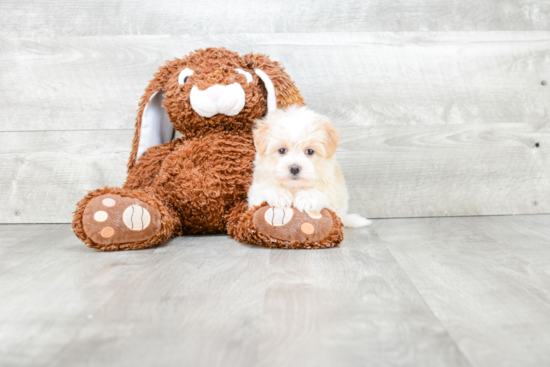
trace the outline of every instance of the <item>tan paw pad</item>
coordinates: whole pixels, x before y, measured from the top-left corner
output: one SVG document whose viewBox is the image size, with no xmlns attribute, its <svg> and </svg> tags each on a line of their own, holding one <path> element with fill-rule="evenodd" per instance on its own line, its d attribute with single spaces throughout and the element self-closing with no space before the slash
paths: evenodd
<svg viewBox="0 0 550 367">
<path fill-rule="evenodd" d="M 301 231 L 308 235 L 313 234 L 315 230 L 314 226 L 310 223 L 306 222 L 302 224 L 300 228 L 301 228 Z"/>
<path fill-rule="evenodd" d="M 109 227 L 106 227 L 102 229 L 100 233 L 103 238 L 108 238 L 112 237 L 115 232 L 113 228 Z"/>
</svg>

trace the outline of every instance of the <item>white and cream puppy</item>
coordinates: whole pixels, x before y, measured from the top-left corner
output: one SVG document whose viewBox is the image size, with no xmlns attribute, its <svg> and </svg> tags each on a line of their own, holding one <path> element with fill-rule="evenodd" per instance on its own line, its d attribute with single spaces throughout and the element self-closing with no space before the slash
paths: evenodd
<svg viewBox="0 0 550 367">
<path fill-rule="evenodd" d="M 267 202 L 270 206 L 284 208 L 293 207 L 302 212 L 320 212 L 324 207 L 332 210 L 340 217 L 345 227 L 360 227 L 370 224 L 369 220 L 356 214 L 347 214 L 349 198 L 344 178 L 335 157 L 339 139 L 335 128 L 327 117 L 320 115 L 305 107 L 292 107 L 284 110 L 277 110 L 257 121 L 253 131 L 256 153 L 254 165 L 253 182 L 248 192 L 248 203 L 250 207 Z"/>
</svg>

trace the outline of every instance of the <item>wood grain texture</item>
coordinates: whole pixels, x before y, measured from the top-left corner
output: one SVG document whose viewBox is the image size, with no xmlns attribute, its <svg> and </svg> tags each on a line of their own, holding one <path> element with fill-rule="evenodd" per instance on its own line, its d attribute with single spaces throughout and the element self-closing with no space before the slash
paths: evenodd
<svg viewBox="0 0 550 367">
<path fill-rule="evenodd" d="M 375 0 L 366 2 L 349 0 L 339 1 L 290 0 L 272 1 L 251 0 L 223 1 L 210 0 L 196 1 L 182 1 L 172 0 L 159 2 L 140 0 L 136 1 L 122 0 L 109 1 L 103 0 L 84 3 L 69 1 L 42 1 L 38 3 L 28 0 L 4 0 L 0 5 L 0 33 L 9 36 L 56 36 L 77 35 L 82 36 L 202 34 L 225 33 L 256 33 L 374 31 L 437 31 L 548 30 L 550 26 L 550 3 L 546 0 L 466 0 L 459 2 L 448 0 L 397 0 L 393 1 Z"/>
<path fill-rule="evenodd" d="M 294 251 L 276 250 L 271 252 L 267 276 L 267 282 L 258 352 L 261 361 L 257 366 L 308 366 L 312 367 L 337 366 L 468 366 L 469 364 L 442 327 L 438 323 L 406 276 L 397 265 L 373 227 L 345 231 L 345 239 L 341 247 L 325 251 Z"/>
<path fill-rule="evenodd" d="M 473 366 L 545 366 L 550 364 L 550 255 L 548 243 L 550 236 L 550 216 L 533 216 L 529 217 L 479 217 L 444 219 L 445 218 L 377 221 L 374 226 L 375 230 L 417 288 L 429 307 L 443 324 L 451 337 Z"/>
<path fill-rule="evenodd" d="M 20 226 L 4 226 L 0 230 L 16 234 L 20 239 L 2 242 L 0 263 L 0 298 L 0 360 L 5 367 L 28 365 L 115 366 L 155 365 L 164 366 L 301 366 L 469 366 L 467 361 L 373 230 L 347 231 L 345 246 L 325 251 L 271 250 L 237 243 L 224 236 L 193 236 L 177 238 L 158 248 L 131 252 L 99 253 L 85 247 L 71 233 L 69 225 Z"/>
<path fill-rule="evenodd" d="M 0 225 L 0 323 L 0 361 L 3 366 L 134 366 L 138 365 L 189 366 L 437 366 L 547 366 L 550 362 L 550 249 L 550 215 L 520 216 L 393 219 L 375 220 L 371 227 L 344 231 L 346 238 L 340 248 L 314 251 L 265 249 L 236 243 L 225 236 L 191 236 L 176 238 L 157 248 L 131 252 L 99 253 L 84 246 L 72 233 L 69 225 Z"/>
<path fill-rule="evenodd" d="M 337 156 L 342 168 L 350 194 L 350 211 L 373 218 L 542 213 L 550 212 L 550 137 L 547 125 L 509 124 L 481 125 L 366 126 L 340 126 L 342 138 Z M 125 168 L 132 138 L 132 130 L 108 130 L 98 131 L 0 132 L 0 171 L 5 172 L 0 178 L 0 223 L 69 223 L 76 204 L 87 191 L 105 186 L 119 186 L 125 181 Z"/>
<path fill-rule="evenodd" d="M 342 127 L 342 140 L 337 157 L 341 165 L 350 193 L 350 210 L 372 218 L 391 217 L 409 217 L 549 213 L 550 209 L 550 133 L 547 125 L 515 124 L 491 124 L 487 125 L 451 125 L 364 127 Z"/>
<path fill-rule="evenodd" d="M 541 80 L 550 79 L 550 32 L 405 32 L 401 33 L 346 33 L 262 34 L 107 37 L 15 38 L 0 37 L 0 131 L 108 129 L 133 129 L 139 98 L 154 72 L 168 59 L 183 56 L 195 49 L 211 46 L 223 46 L 244 54 L 252 51 L 265 53 L 282 62 L 301 90 L 309 106 L 332 117 L 338 124 L 381 125 L 522 123 L 543 123 L 550 112 L 550 86 L 541 86 Z"/>
<path fill-rule="evenodd" d="M 58 131 L 36 132 L 0 133 L 0 174 L 0 222 L 17 223 L 49 223 L 70 222 L 77 203 L 88 191 L 105 186 L 119 186 L 124 183 L 126 176 L 126 168 L 132 137 L 132 131 Z"/>
<path fill-rule="evenodd" d="M 190 360 L 194 366 L 216 366 L 221 365 L 248 366 L 255 357 L 255 346 L 265 290 L 264 270 L 269 260 L 269 251 L 253 251 L 250 247 L 239 245 L 224 237 L 209 237 L 207 247 L 202 237 L 181 238 L 179 243 L 172 241 L 170 246 L 139 252 L 100 254 L 83 246 L 73 235 L 68 224 L 62 228 L 35 231 L 33 238 L 3 244 L 2 264 L 19 263 L 0 275 L 2 302 L 0 314 L 0 358 L 3 366 L 31 365 L 36 366 L 59 365 L 110 365 L 125 366 L 146 365 L 181 366 L 181 361 Z M 19 226 L 19 235 L 34 228 Z"/>
</svg>

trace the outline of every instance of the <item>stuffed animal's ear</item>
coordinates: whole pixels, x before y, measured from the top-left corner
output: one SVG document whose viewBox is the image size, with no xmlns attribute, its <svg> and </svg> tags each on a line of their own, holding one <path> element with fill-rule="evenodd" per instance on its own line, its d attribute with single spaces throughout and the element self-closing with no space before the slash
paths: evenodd
<svg viewBox="0 0 550 367">
<path fill-rule="evenodd" d="M 267 91 L 268 109 L 268 113 L 272 112 L 277 108 L 285 108 L 291 105 L 297 105 L 301 106 L 305 105 L 303 98 L 290 77 L 284 70 L 280 63 L 271 60 L 266 55 L 249 53 L 244 58 L 249 67 L 254 70 L 256 74 L 263 82 Z"/>
<path fill-rule="evenodd" d="M 161 145 L 172 140 L 174 136 L 174 127 L 170 120 L 166 110 L 162 106 L 164 99 L 164 92 L 162 89 L 158 90 L 151 90 L 148 87 L 145 94 L 142 98 L 136 121 L 136 130 L 134 136 L 132 151 L 128 165 L 129 171 L 136 164 L 138 159 L 150 148 L 154 146 Z"/>
<path fill-rule="evenodd" d="M 150 82 L 141 98 L 139 105 L 138 114 L 136 119 L 135 130 L 130 157 L 127 167 L 128 171 L 132 170 L 138 160 L 149 148 L 169 142 L 177 135 L 166 111 L 163 106 L 164 98 L 164 88 L 169 82 L 173 82 L 176 76 L 175 72 L 184 66 L 181 59 L 174 59 L 159 68 Z"/>
<path fill-rule="evenodd" d="M 140 135 L 136 159 L 142 156 L 148 148 L 166 143 L 172 140 L 174 133 L 174 127 L 170 120 L 166 110 L 162 106 L 164 99 L 164 90 L 156 91 L 151 96 L 143 111 L 141 119 Z"/>
</svg>

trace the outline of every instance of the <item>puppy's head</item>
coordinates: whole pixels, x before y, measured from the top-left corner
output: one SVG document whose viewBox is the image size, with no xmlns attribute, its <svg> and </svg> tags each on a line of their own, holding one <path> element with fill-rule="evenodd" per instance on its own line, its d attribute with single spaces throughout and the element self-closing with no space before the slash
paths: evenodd
<svg viewBox="0 0 550 367">
<path fill-rule="evenodd" d="M 318 114 L 304 107 L 291 106 L 285 110 L 277 110 L 262 119 L 257 121 L 254 130 L 254 141 L 258 157 L 257 163 L 262 169 L 266 170 L 278 181 L 284 186 L 297 188 L 312 185 L 318 178 L 322 178 L 328 166 L 336 151 L 339 139 L 335 128 L 327 117 Z"/>
</svg>

